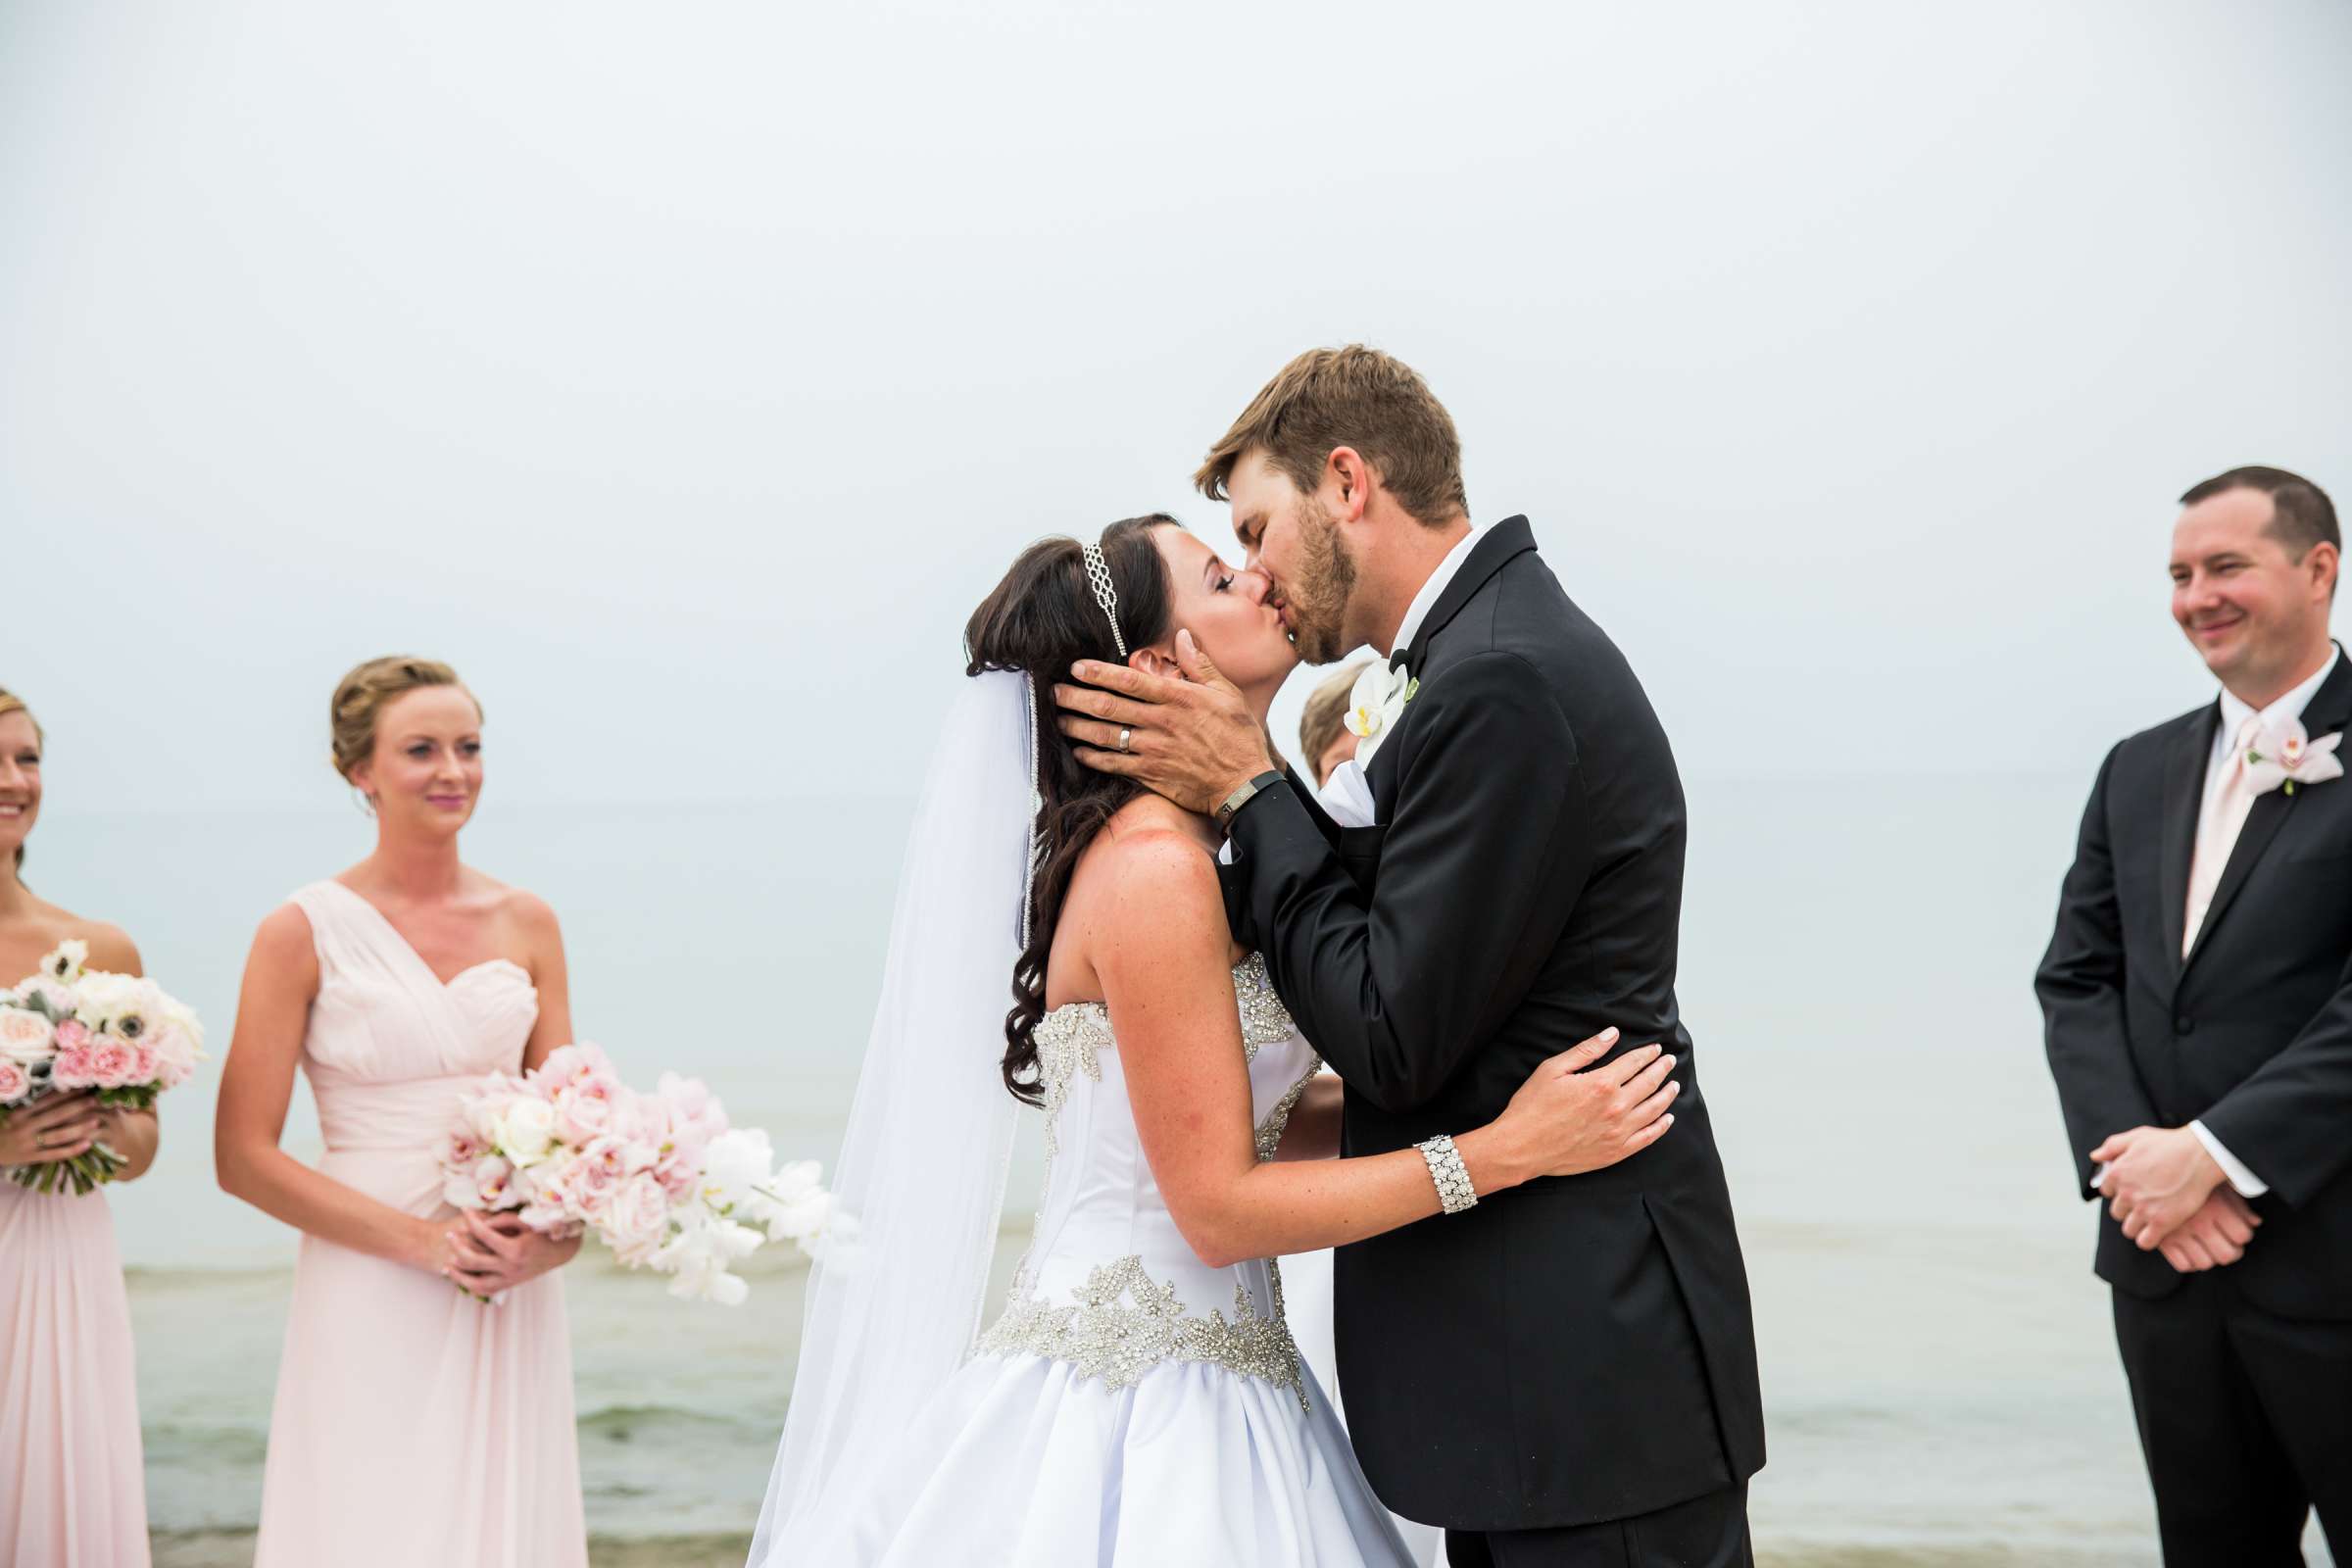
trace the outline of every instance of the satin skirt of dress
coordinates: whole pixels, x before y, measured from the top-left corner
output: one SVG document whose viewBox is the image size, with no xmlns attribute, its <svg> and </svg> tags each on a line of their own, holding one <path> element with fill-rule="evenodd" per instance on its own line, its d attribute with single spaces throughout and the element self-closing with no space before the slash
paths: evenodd
<svg viewBox="0 0 2352 1568">
<path fill-rule="evenodd" d="M 103 1191 L 81 1196 L 42 1195 L 0 1180 L 0 1568 L 145 1568 L 150 1561 L 129 1305 L 110 1213 Z"/>
<path fill-rule="evenodd" d="M 1016 1354 L 969 1361 L 940 1392 L 856 1523 L 857 1538 L 816 1555 L 843 1568 L 929 1568 L 963 1563 L 1031 1568 L 1401 1568 L 1409 1561 L 1388 1519 L 1355 1471 L 1346 1437 L 1309 1373 L 1303 1420 L 1297 1393 L 1212 1365 L 1171 1360 L 1117 1390 L 1059 1361 Z"/>
<path fill-rule="evenodd" d="M 560 1275 L 544 1275 L 488 1305 L 440 1278 L 306 1235 L 302 1242 L 270 1434 L 256 1568 L 583 1568 L 586 1551 L 569 1350 Z M 415 1190 L 429 1174 L 410 1152 L 342 1151 L 326 1154 L 323 1173 L 412 1212 L 432 1213 L 432 1197 Z"/>
</svg>

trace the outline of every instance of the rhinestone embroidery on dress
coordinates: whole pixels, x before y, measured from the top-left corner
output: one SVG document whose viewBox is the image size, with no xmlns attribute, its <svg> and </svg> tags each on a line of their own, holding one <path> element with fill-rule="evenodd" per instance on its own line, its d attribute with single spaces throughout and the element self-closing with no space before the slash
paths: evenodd
<svg viewBox="0 0 2352 1568">
<path fill-rule="evenodd" d="M 1274 988 L 1262 954 L 1252 954 L 1234 969 L 1233 980 L 1240 1010 L 1246 1059 L 1252 1061 L 1264 1046 L 1279 1043 L 1296 1032 L 1297 1025 Z"/>
<path fill-rule="evenodd" d="M 1246 1287 L 1236 1282 L 1233 1320 L 1214 1310 L 1204 1318 L 1186 1313 L 1173 1286 L 1159 1286 L 1144 1268 L 1139 1254 L 1096 1266 L 1075 1296 L 1075 1304 L 1057 1307 L 1038 1298 L 1015 1299 L 977 1344 L 981 1354 L 1027 1353 L 1065 1363 L 1114 1389 L 1130 1387 L 1162 1361 L 1181 1360 L 1211 1364 L 1290 1390 L 1306 1405 L 1298 1352 L 1283 1318 L 1277 1273 L 1271 1316 L 1259 1316 Z"/>
<path fill-rule="evenodd" d="M 1271 1315 L 1260 1316 L 1245 1285 L 1236 1281 L 1233 1318 L 1213 1310 L 1206 1318 L 1186 1313 L 1175 1287 L 1158 1285 L 1136 1253 L 1094 1268 L 1071 1305 L 1056 1306 L 1031 1295 L 1030 1258 L 1023 1256 L 1004 1312 L 973 1345 L 977 1354 L 1030 1353 L 1065 1363 L 1115 1388 L 1130 1386 L 1162 1360 L 1187 1360 L 1212 1364 L 1288 1389 L 1306 1406 L 1298 1352 L 1286 1325 L 1279 1266 L 1268 1258 Z M 1102 1082 L 1101 1051 L 1116 1044 L 1105 1005 L 1084 1001 L 1049 1011 L 1034 1030 L 1045 1117 L 1049 1190 L 1052 1164 L 1059 1150 L 1057 1127 L 1079 1074 Z M 1253 954 L 1232 972 L 1247 1061 L 1296 1033 L 1296 1024 L 1275 991 L 1263 957 Z M 1253 1131 L 1259 1159 L 1270 1158 L 1286 1122 L 1320 1061 L 1310 1056 L 1310 1066 Z"/>
<path fill-rule="evenodd" d="M 1254 1133 L 1254 1144 L 1257 1160 L 1262 1163 L 1273 1158 L 1283 1136 L 1289 1118 L 1311 1080 L 1320 1072 L 1322 1064 L 1319 1055 L 1310 1054 L 1305 1071 L 1270 1109 L 1265 1119 L 1259 1123 Z"/>
<path fill-rule="evenodd" d="M 1098 1084 L 1102 1079 L 1100 1047 L 1113 1043 L 1106 1009 L 1101 1003 L 1070 1004 L 1044 1016 L 1033 1031 L 1033 1042 L 1038 1053 L 1042 1106 L 1046 1118 L 1045 1145 L 1049 1164 L 1058 1151 L 1057 1126 L 1077 1075 L 1081 1071 Z"/>
</svg>

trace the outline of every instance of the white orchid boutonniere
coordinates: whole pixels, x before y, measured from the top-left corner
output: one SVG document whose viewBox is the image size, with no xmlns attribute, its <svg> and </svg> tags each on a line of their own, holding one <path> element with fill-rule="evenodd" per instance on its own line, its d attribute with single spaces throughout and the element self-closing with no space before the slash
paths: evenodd
<svg viewBox="0 0 2352 1568">
<path fill-rule="evenodd" d="M 2249 788 L 2257 796 L 2281 788 L 2291 797 L 2301 787 L 2343 777 L 2344 767 L 2336 753 L 2342 739 L 2341 731 L 2312 742 L 2300 720 L 2290 719 L 2283 726 L 2264 732 L 2248 749 L 2246 762 Z"/>
<path fill-rule="evenodd" d="M 1405 707 L 1417 694 L 1420 683 L 1401 667 L 1373 663 L 1362 672 L 1352 689 L 1348 710 L 1344 718 L 1345 727 L 1359 739 L 1355 757 L 1359 766 L 1368 767 L 1373 755 L 1400 720 Z"/>
</svg>

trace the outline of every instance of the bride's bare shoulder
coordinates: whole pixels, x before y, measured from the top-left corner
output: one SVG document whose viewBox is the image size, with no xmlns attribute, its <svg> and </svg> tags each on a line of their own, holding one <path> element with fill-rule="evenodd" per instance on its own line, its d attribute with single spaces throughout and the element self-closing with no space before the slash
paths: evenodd
<svg viewBox="0 0 2352 1568">
<path fill-rule="evenodd" d="M 1123 806 L 1107 820 L 1096 844 L 1090 847 L 1083 869 L 1094 873 L 1095 879 L 1126 882 L 1139 875 L 1187 883 L 1205 876 L 1209 889 L 1214 890 L 1214 845 L 1200 818 L 1149 793 Z"/>
</svg>

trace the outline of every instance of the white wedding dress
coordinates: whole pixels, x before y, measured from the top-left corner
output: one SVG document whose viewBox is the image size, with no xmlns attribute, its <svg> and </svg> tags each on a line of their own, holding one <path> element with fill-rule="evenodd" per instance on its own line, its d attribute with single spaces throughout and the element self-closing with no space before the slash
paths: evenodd
<svg viewBox="0 0 2352 1568">
<path fill-rule="evenodd" d="M 1213 1269 L 1188 1248 L 1157 1187 L 1139 1141 L 1106 1010 L 1091 1002 L 1055 1009 L 1037 1028 L 1047 1122 L 1049 1171 L 1034 1239 L 1002 1314 L 979 1335 L 974 1353 L 935 1394 L 881 1470 L 858 1479 L 868 1494 L 844 1512 L 845 1538 L 808 1555 L 834 1568 L 938 1568 L 951 1563 L 1033 1568 L 1410 1568 L 1412 1560 L 1356 1465 L 1348 1439 L 1285 1325 L 1279 1270 L 1271 1259 Z M 1268 1158 L 1318 1059 L 1294 1027 L 1258 958 L 1235 970 L 1259 1158 Z"/>
</svg>

